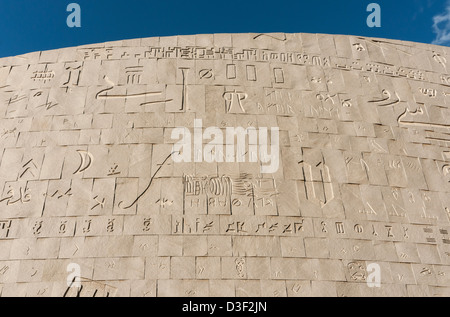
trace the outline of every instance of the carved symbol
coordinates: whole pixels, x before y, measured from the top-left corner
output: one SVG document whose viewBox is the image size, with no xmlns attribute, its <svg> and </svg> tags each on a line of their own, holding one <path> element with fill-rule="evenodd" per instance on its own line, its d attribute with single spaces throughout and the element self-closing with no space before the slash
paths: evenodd
<svg viewBox="0 0 450 317">
<path fill-rule="evenodd" d="M 212 69 L 203 69 L 199 71 L 200 80 L 201 79 L 209 79 L 213 77 L 214 75 Z"/>
<path fill-rule="evenodd" d="M 355 232 L 360 234 L 363 233 L 364 229 L 361 225 L 358 224 L 354 226 L 354 230 Z"/>
<path fill-rule="evenodd" d="M 273 103 L 269 103 L 267 106 L 268 113 L 272 108 L 275 108 L 277 114 L 295 114 L 295 113 L 290 105 L 284 105 Z"/>
<path fill-rule="evenodd" d="M 98 207 L 100 206 L 102 210 L 105 206 L 105 203 L 106 199 L 104 198 L 101 200 L 98 199 L 99 196 L 97 195 L 92 199 L 94 199 L 96 203 L 91 209 L 92 210 L 93 210 Z"/>
<path fill-rule="evenodd" d="M 6 236 L 6 239 L 9 235 L 9 231 L 11 227 L 12 221 L 13 220 L 4 220 L 0 221 L 0 230 L 6 230 L 5 238 Z"/>
<path fill-rule="evenodd" d="M 282 68 L 274 68 L 274 71 L 275 83 L 284 83 L 284 72 Z"/>
<path fill-rule="evenodd" d="M 110 233 L 114 232 L 114 225 L 115 219 L 108 219 L 107 228 L 107 232 Z"/>
<path fill-rule="evenodd" d="M 270 233 L 275 231 L 278 227 L 278 223 L 274 224 L 269 227 L 269 231 Z"/>
<path fill-rule="evenodd" d="M 83 278 L 82 286 L 78 287 L 74 286 L 77 281 L 77 277 L 74 278 L 64 293 L 63 297 L 109 297 L 110 295 L 114 295 L 117 291 L 117 289 L 113 287 L 90 280 Z M 74 294 L 71 296 L 70 291 L 73 290 Z"/>
<path fill-rule="evenodd" d="M 27 186 L 26 184 L 25 188 L 21 187 L 19 189 L 19 196 L 17 199 L 13 200 L 15 197 L 15 191 L 9 185 L 9 188 L 6 194 L 8 195 L 7 197 L 0 199 L 0 203 L 4 201 L 7 201 L 7 206 L 12 205 L 13 205 L 19 202 L 23 204 L 28 203 L 31 201 L 31 195 L 29 192 L 28 184 Z"/>
<path fill-rule="evenodd" d="M 446 68 L 446 64 L 447 62 L 446 58 L 439 54 L 440 53 L 434 52 L 433 53 L 433 58 L 436 62 L 440 64 L 445 68 Z"/>
<path fill-rule="evenodd" d="M 247 232 L 244 227 L 245 226 L 245 222 L 233 222 L 228 224 L 227 227 L 226 233 L 231 232 L 242 233 L 240 232 L 246 233 L 248 233 Z"/>
<path fill-rule="evenodd" d="M 268 37 L 282 42 L 287 40 L 286 34 L 279 35 L 271 34 L 258 34 L 253 38 L 254 40 L 258 39 L 262 37 Z"/>
<path fill-rule="evenodd" d="M 435 243 L 437 242 L 435 238 L 432 236 L 427 236 L 426 239 L 427 242 L 430 243 Z M 427 235 L 432 234 L 433 234 L 433 229 L 429 228 L 423 228 L 424 233 L 429 234 Z"/>
<path fill-rule="evenodd" d="M 31 159 L 21 167 L 24 169 L 22 173 L 20 174 L 19 178 L 21 178 L 28 172 L 32 177 L 36 177 L 35 173 L 39 172 L 38 171 L 38 168 L 36 164 L 34 163 L 33 159 Z"/>
<path fill-rule="evenodd" d="M 114 163 L 112 167 L 109 170 L 107 176 L 111 176 L 118 175 L 122 172 L 118 172 L 117 170 L 119 166 L 117 165 L 119 164 Z"/>
<path fill-rule="evenodd" d="M 343 107 L 348 108 L 352 107 L 352 105 L 351 100 L 353 99 L 347 99 L 343 101 L 342 104 Z"/>
<path fill-rule="evenodd" d="M 236 79 L 236 65 L 232 64 L 227 64 L 227 72 L 226 70 L 227 75 L 227 79 Z"/>
<path fill-rule="evenodd" d="M 301 291 L 302 287 L 302 285 L 298 283 L 297 283 L 293 285 L 292 290 L 295 293 L 299 293 Z"/>
<path fill-rule="evenodd" d="M 405 227 L 403 227 L 404 233 L 404 237 L 405 239 L 409 239 L 409 237 L 408 233 L 409 229 Z"/>
<path fill-rule="evenodd" d="M 185 294 L 188 296 L 195 296 L 196 295 L 196 291 L 194 290 L 189 290 L 185 291 Z"/>
<path fill-rule="evenodd" d="M 441 79 L 442 84 L 447 85 L 447 86 L 450 85 L 450 76 L 444 75 L 443 76 L 442 74 Z"/>
<path fill-rule="evenodd" d="M 27 98 L 27 96 L 25 95 L 19 95 L 15 94 L 17 95 L 13 95 L 13 97 L 12 97 L 8 100 L 5 101 L 9 104 L 7 105 L 9 105 L 19 102 Z"/>
<path fill-rule="evenodd" d="M 46 63 L 45 69 L 42 71 L 37 71 L 33 72 L 33 76 L 30 78 L 34 81 L 42 81 L 44 84 L 51 80 L 55 77 L 55 73 L 53 71 L 49 71 L 48 69 L 48 65 Z"/>
<path fill-rule="evenodd" d="M 44 195 L 48 197 L 60 199 L 64 197 L 69 197 L 73 195 L 71 192 L 72 189 L 70 187 L 65 193 L 59 194 L 59 190 L 57 190 L 51 195 L 50 195 L 47 193 Z"/>
<path fill-rule="evenodd" d="M 0 270 L 0 275 L 3 275 L 10 269 L 9 266 L 5 266 L 7 265 L 3 266 Z"/>
<path fill-rule="evenodd" d="M 3 129 L 2 135 L 1 133 L 0 138 L 6 137 L 4 138 L 6 139 L 10 136 L 12 136 L 14 139 L 16 136 L 16 134 L 17 128 L 15 128 L 11 130 Z"/>
<path fill-rule="evenodd" d="M 353 44 L 353 45 L 357 51 L 362 52 L 360 51 L 364 51 L 366 50 L 362 44 L 360 43 L 357 43 Z"/>
<path fill-rule="evenodd" d="M 443 175 L 446 177 L 447 182 L 449 182 L 450 184 L 450 177 L 447 176 L 450 175 L 450 164 L 447 164 L 442 167 L 442 171 Z"/>
<path fill-rule="evenodd" d="M 232 205 L 237 207 L 240 203 L 236 201 L 231 201 L 232 187 L 232 180 L 229 176 L 213 177 L 199 177 L 184 175 L 183 178 L 184 194 L 185 202 L 190 200 L 190 204 L 191 206 L 206 202 L 206 208 L 220 206 L 224 207 Z"/>
<path fill-rule="evenodd" d="M 32 270 L 35 271 L 31 274 L 29 275 L 32 277 L 34 277 L 38 272 L 38 270 L 33 267 Z"/>
<path fill-rule="evenodd" d="M 448 237 L 448 231 L 444 229 L 439 229 L 440 233 L 442 236 L 441 238 L 443 243 L 446 244 L 450 244 L 450 239 Z"/>
<path fill-rule="evenodd" d="M 283 230 L 282 232 L 283 234 L 288 233 L 297 233 L 300 231 L 304 231 L 303 226 L 303 220 L 302 223 L 295 223 L 283 224 L 284 229 Z M 274 230 L 278 224 L 277 224 L 274 226 L 271 227 L 272 230 L 269 229 L 269 232 L 275 231 Z"/>
<path fill-rule="evenodd" d="M 424 206 L 422 208 L 422 212 L 423 214 L 419 216 L 424 219 L 430 219 L 437 220 L 437 216 L 432 216 L 427 213 L 427 209 L 425 205 L 425 202 L 423 202 Z M 427 201 L 426 197 L 425 199 L 424 197 L 424 201 Z M 429 200 L 429 197 L 428 198 Z"/>
<path fill-rule="evenodd" d="M 33 234 L 36 235 L 40 235 L 41 233 L 41 232 L 43 221 L 37 221 L 34 225 L 32 231 L 33 229 Z"/>
<path fill-rule="evenodd" d="M 60 227 L 59 228 L 59 232 L 60 234 L 64 234 L 66 231 L 67 221 L 61 221 Z"/>
<path fill-rule="evenodd" d="M 144 221 L 144 226 L 143 231 L 146 232 L 150 231 L 151 227 L 151 226 L 153 222 L 151 218 L 145 218 Z"/>
<path fill-rule="evenodd" d="M 205 224 L 205 226 L 203 228 L 203 233 L 207 232 L 211 230 L 214 224 L 214 221 L 210 221 L 212 222 Z"/>
<path fill-rule="evenodd" d="M 435 98 L 437 95 L 437 90 L 435 89 L 429 89 L 423 88 L 419 88 L 419 92 L 423 93 L 422 94 L 431 98 Z"/>
<path fill-rule="evenodd" d="M 246 66 L 247 76 L 247 80 L 250 81 L 255 81 L 257 80 L 256 67 L 257 66 L 252 65 L 248 65 Z"/>
<path fill-rule="evenodd" d="M 69 71 L 67 82 L 63 83 L 63 87 L 64 86 L 71 84 L 74 86 L 76 86 L 78 85 L 82 67 L 81 65 L 77 67 L 72 67 L 70 66 L 65 69 Z"/>
<path fill-rule="evenodd" d="M 128 209 L 134 206 L 145 194 L 150 188 L 152 184 L 154 179 L 159 172 L 173 154 L 177 153 L 178 152 L 173 152 L 169 155 L 168 155 L 166 159 L 160 164 L 157 165 L 159 166 L 158 168 L 153 175 L 148 185 L 144 191 L 129 205 L 125 207 L 122 207 L 123 203 L 123 201 L 121 201 L 118 203 L 118 207 L 122 209 Z"/>
<path fill-rule="evenodd" d="M 420 274 L 425 276 L 426 275 L 432 275 L 432 272 L 430 268 L 425 267 L 421 270 Z"/>
<path fill-rule="evenodd" d="M 145 97 L 150 96 L 157 96 L 162 94 L 162 92 L 149 92 L 139 93 L 127 95 L 110 95 L 106 92 L 111 90 L 115 87 L 109 87 L 98 92 L 96 96 L 96 99 L 102 100 L 103 99 L 129 99 Z"/>
<path fill-rule="evenodd" d="M 432 140 L 446 142 L 450 142 L 450 138 L 449 134 L 445 133 L 441 134 L 439 134 L 435 136 L 431 136 L 427 135 L 426 138 L 428 140 Z M 428 125 L 431 127 L 443 127 L 446 125 L 439 126 L 431 124 Z M 445 147 L 448 147 L 448 145 L 445 145 Z M 429 131 L 427 131 L 430 133 L 433 133 Z M 429 123 L 424 123 L 427 124 Z"/>
<path fill-rule="evenodd" d="M 41 108 L 45 107 L 45 110 L 49 110 L 59 105 L 58 103 L 55 103 L 51 101 L 47 101 L 47 102 L 41 105 L 35 107 L 37 108 Z"/>
<path fill-rule="evenodd" d="M 37 296 L 41 296 L 45 294 L 48 289 L 49 288 L 44 288 L 46 289 L 42 289 L 38 290 L 37 295 L 36 293 Z"/>
<path fill-rule="evenodd" d="M 143 72 L 143 66 L 129 66 L 131 67 L 126 67 L 125 70 L 127 77 L 127 84 L 140 84 L 141 82 L 141 76 Z"/>
<path fill-rule="evenodd" d="M 372 214 L 377 215 L 376 211 L 375 210 L 370 204 L 371 203 L 366 202 L 366 203 L 369 208 L 369 210 L 366 209 L 362 210 L 357 211 L 361 214 Z"/>
<path fill-rule="evenodd" d="M 441 238 L 443 243 L 446 244 L 450 244 L 450 240 L 448 238 L 448 231 L 443 229 L 440 229 L 440 233 L 442 236 Z M 426 240 L 431 243 L 436 243 L 436 240 L 437 239 L 428 237 Z M 426 228 L 425 227 L 424 232 L 431 234 L 433 233 L 433 229 Z"/>
<path fill-rule="evenodd" d="M 409 52 L 403 49 L 405 46 L 404 44 L 400 44 L 386 41 L 380 40 L 371 39 L 365 38 L 366 41 L 369 41 L 380 48 L 386 48 L 381 44 L 384 44 L 392 49 L 394 49 L 405 54 L 409 56 L 411 56 L 413 55 Z"/>
<path fill-rule="evenodd" d="M 244 270 L 245 266 L 245 259 L 241 258 L 239 258 L 235 260 L 236 269 L 237 273 L 240 278 L 244 278 L 245 276 Z"/>
<path fill-rule="evenodd" d="M 378 103 L 378 106 L 383 107 L 391 106 L 399 103 L 400 102 L 400 98 L 396 92 L 395 95 L 397 99 L 395 100 L 391 100 L 392 97 L 390 92 L 388 90 L 384 89 L 383 91 L 382 89 L 382 94 L 387 97 L 386 98 L 369 101 L 369 103 Z"/>
<path fill-rule="evenodd" d="M 327 233 L 328 232 L 326 226 L 326 224 L 323 220 L 321 223 L 321 230 L 323 233 Z"/>
<path fill-rule="evenodd" d="M 226 113 L 246 113 L 246 112 L 242 104 L 242 101 L 246 100 L 249 96 L 247 94 L 243 92 L 239 92 L 235 90 L 233 91 L 224 93 L 223 96 L 226 102 Z M 241 110 L 240 112 L 233 110 L 234 107 L 233 107 L 236 100 Z"/>
<path fill-rule="evenodd" d="M 352 164 L 352 162 L 354 158 L 355 157 L 348 156 L 350 157 L 346 157 L 345 160 L 345 167 L 346 165 L 348 169 L 351 162 Z"/>
<path fill-rule="evenodd" d="M 83 227 L 83 233 L 88 233 L 92 230 L 90 230 L 92 220 L 86 220 L 84 221 L 85 223 L 85 227 Z"/>
<path fill-rule="evenodd" d="M 350 262 L 347 266 L 351 279 L 355 281 L 365 281 L 367 276 L 367 271 L 364 263 L 362 262 Z"/>
<path fill-rule="evenodd" d="M 407 115 L 416 116 L 420 116 L 425 114 L 425 112 L 422 107 L 424 105 L 418 103 L 418 106 L 416 110 L 410 110 L 407 106 L 404 112 L 397 118 L 397 120 L 399 124 L 415 126 L 428 127 L 440 128 L 445 127 L 449 127 L 450 125 L 446 124 L 431 123 L 416 121 L 413 122 L 409 121 L 404 121 L 404 119 Z M 427 138 L 431 139 L 431 136 Z M 448 140 L 446 139 L 441 139 L 444 140 Z"/>
<path fill-rule="evenodd" d="M 375 151 L 381 153 L 387 153 L 389 152 L 385 149 L 378 143 L 374 140 L 372 140 L 374 139 L 370 140 L 370 144 L 373 146 L 374 150 Z"/>
<path fill-rule="evenodd" d="M 340 222 L 336 222 L 336 232 L 339 234 L 345 234 L 345 230 L 344 223 Z"/>
<path fill-rule="evenodd" d="M 110 269 L 114 269 L 116 265 L 115 261 L 114 260 L 110 260 L 107 264 L 107 268 Z"/>
<path fill-rule="evenodd" d="M 183 87 L 182 92 L 182 102 L 181 106 L 180 111 L 184 111 L 186 107 L 187 99 L 187 79 L 186 77 L 189 70 L 189 68 L 182 68 L 184 67 L 180 68 L 180 69 L 182 73 L 182 83 Z"/>
<path fill-rule="evenodd" d="M 264 223 L 258 224 L 257 229 L 255 232 L 256 233 L 258 233 L 261 229 L 265 229 L 267 226 L 265 222 Z"/>
<path fill-rule="evenodd" d="M 77 170 L 73 173 L 74 175 L 82 173 L 88 169 L 90 167 L 94 160 L 92 154 L 87 151 L 81 150 L 77 150 L 77 151 L 80 156 L 81 161 L 80 165 Z"/>
<path fill-rule="evenodd" d="M 106 76 L 104 76 L 104 78 L 108 85 L 111 86 L 98 92 L 96 95 L 96 99 L 102 100 L 107 99 L 128 99 L 141 98 L 149 96 L 158 96 L 162 94 L 162 91 L 148 92 L 139 93 L 133 94 L 108 94 L 108 91 L 110 91 L 114 89 L 115 84 Z M 173 99 L 169 99 L 167 100 L 159 100 L 155 101 L 143 102 L 139 105 L 142 106 L 150 104 L 155 104 L 173 101 Z M 136 80 L 136 76 L 135 79 L 132 80 Z"/>
<path fill-rule="evenodd" d="M 328 166 L 326 165 L 323 156 L 321 161 L 317 162 L 317 164 L 309 164 L 303 161 L 299 162 L 299 164 L 303 164 L 302 169 L 306 199 L 320 205 L 322 208 L 334 199 L 334 190 L 331 181 L 331 177 Z M 317 177 L 321 179 L 318 182 L 316 179 Z"/>
<path fill-rule="evenodd" d="M 79 247 L 76 243 L 75 245 L 75 249 L 76 248 L 74 252 L 73 251 L 73 256 L 79 251 Z"/>
<path fill-rule="evenodd" d="M 159 203 L 162 208 L 166 208 L 166 206 L 172 206 L 174 202 L 175 201 L 164 198 L 161 198 L 163 199 L 159 199 L 155 202 L 158 203 Z"/>
<path fill-rule="evenodd" d="M 337 94 L 331 96 L 330 94 L 318 94 L 317 93 L 316 98 L 320 101 L 321 101 L 325 102 L 330 101 L 334 106 L 335 102 L 333 98 L 337 96 Z"/>
<path fill-rule="evenodd" d="M 372 225 L 372 230 L 373 228 L 372 232 L 373 230 L 372 235 L 377 237 L 378 235 L 377 231 L 376 230 L 374 225 Z"/>
</svg>

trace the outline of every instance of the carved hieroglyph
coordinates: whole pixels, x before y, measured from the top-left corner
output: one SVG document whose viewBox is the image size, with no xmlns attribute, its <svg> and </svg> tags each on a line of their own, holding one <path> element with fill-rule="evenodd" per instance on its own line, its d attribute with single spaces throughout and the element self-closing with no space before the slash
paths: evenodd
<svg viewBox="0 0 450 317">
<path fill-rule="evenodd" d="M 450 295 L 450 50 L 444 47 L 382 39 L 310 34 L 219 34 L 129 40 L 42 52 L 0 59 L 0 296 L 184 296 L 421 296 Z M 195 119 L 202 120 L 205 127 L 232 128 L 279 128 L 280 162 L 276 173 L 262 175 L 260 159 L 233 163 L 173 162 L 171 131 L 179 126 L 193 131 Z M 380 266 L 381 287 L 369 287 L 370 268 Z M 80 266 L 80 279 L 73 278 L 67 270 L 69 263 Z"/>
</svg>

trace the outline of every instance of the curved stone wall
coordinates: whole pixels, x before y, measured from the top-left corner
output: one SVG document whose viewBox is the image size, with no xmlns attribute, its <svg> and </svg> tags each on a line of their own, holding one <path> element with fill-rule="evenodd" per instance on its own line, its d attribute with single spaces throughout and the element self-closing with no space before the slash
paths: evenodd
<svg viewBox="0 0 450 317">
<path fill-rule="evenodd" d="M 408 296 L 449 295 L 450 271 L 450 52 L 448 48 L 408 42 L 348 36 L 305 34 L 218 34 L 129 40 L 35 53 L 0 59 L 0 295 L 7 296 Z"/>
</svg>

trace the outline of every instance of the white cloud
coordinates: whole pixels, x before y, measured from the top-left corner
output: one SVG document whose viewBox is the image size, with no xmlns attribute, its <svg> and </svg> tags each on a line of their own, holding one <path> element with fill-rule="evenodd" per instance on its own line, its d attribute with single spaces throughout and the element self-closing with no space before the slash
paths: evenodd
<svg viewBox="0 0 450 317">
<path fill-rule="evenodd" d="M 433 17 L 433 31 L 436 35 L 436 37 L 431 44 L 443 45 L 450 46 L 450 2 L 448 2 L 444 13 L 440 14 Z"/>
</svg>

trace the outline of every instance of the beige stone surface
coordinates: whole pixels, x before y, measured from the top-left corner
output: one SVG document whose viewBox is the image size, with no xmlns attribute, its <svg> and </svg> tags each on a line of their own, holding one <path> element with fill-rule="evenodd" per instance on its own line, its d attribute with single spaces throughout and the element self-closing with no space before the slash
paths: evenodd
<svg viewBox="0 0 450 317">
<path fill-rule="evenodd" d="M 66 296 L 107 297 L 119 296 L 160 297 L 168 296 L 203 297 L 263 296 L 268 297 L 349 296 L 449 296 L 450 288 L 450 48 L 383 39 L 317 34 L 217 34 L 129 40 L 26 54 L 18 58 L 0 59 L 0 296 Z M 175 141 L 170 137 L 175 128 L 184 127 L 193 132 L 196 118 L 202 120 L 204 128 L 279 128 L 279 168 L 274 173 L 261 173 L 263 162 L 174 162 L 170 156 Z M 381 287 L 368 287 L 372 264 L 380 267 Z M 68 267 L 73 264 L 79 266 L 82 289 L 73 286 Z"/>
</svg>

